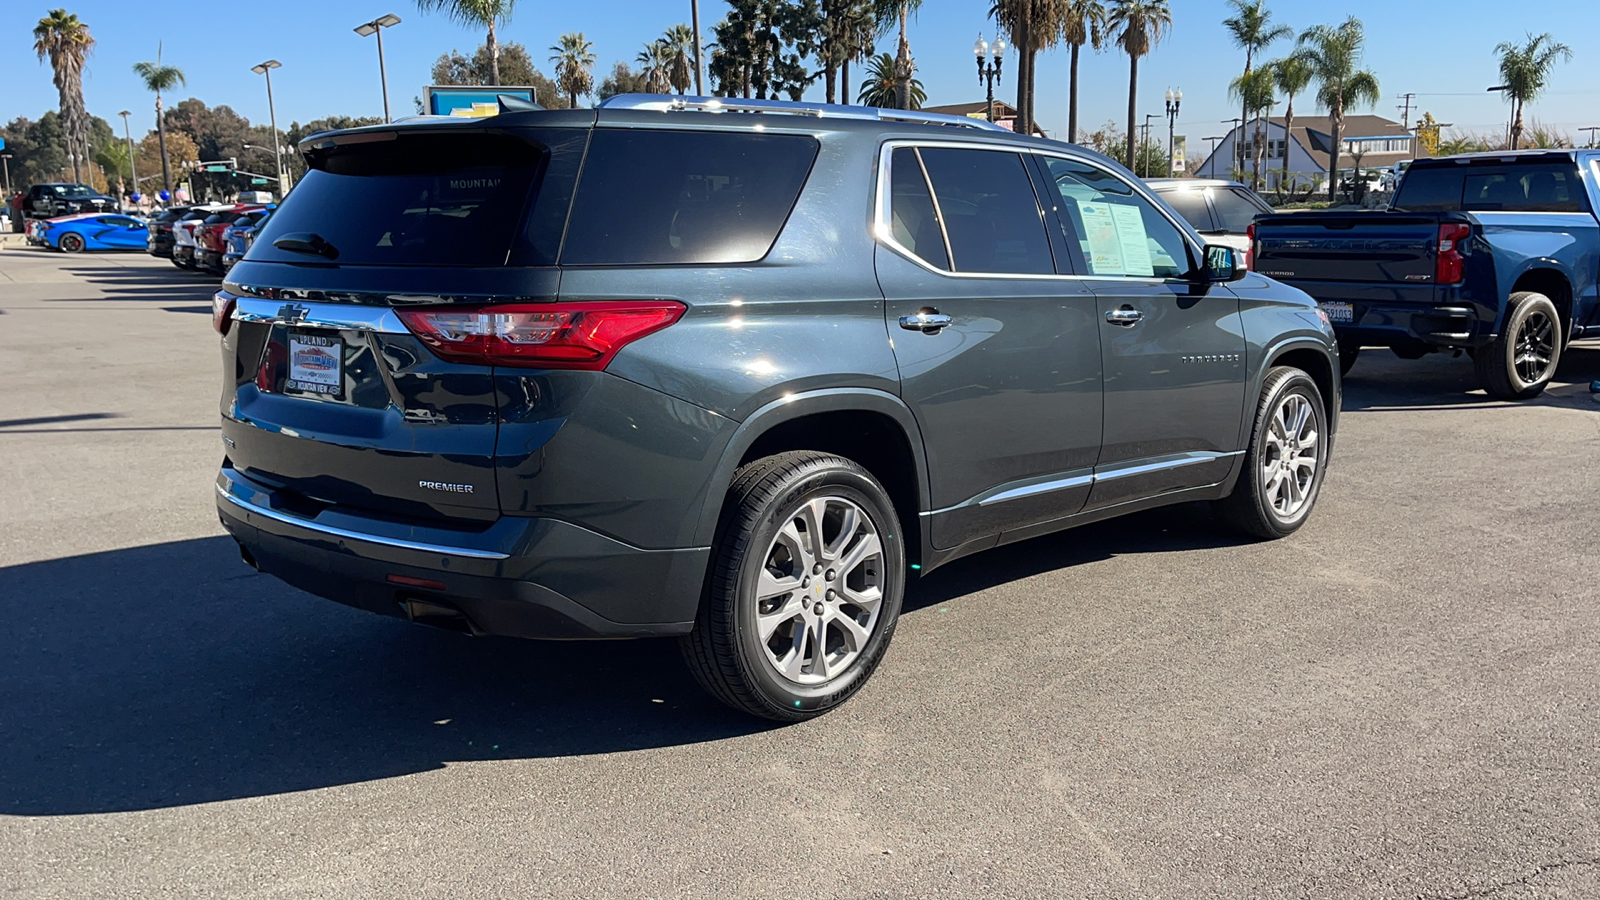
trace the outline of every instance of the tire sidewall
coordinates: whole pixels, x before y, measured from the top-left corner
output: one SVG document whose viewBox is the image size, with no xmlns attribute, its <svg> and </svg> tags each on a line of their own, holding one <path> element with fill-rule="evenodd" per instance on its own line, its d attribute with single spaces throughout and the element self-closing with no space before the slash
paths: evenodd
<svg viewBox="0 0 1600 900">
<path fill-rule="evenodd" d="M 740 661 L 764 700 L 788 712 L 813 712 L 831 707 L 849 698 L 870 676 L 888 647 L 902 606 L 906 577 L 905 552 L 899 523 L 884 491 L 872 479 L 847 468 L 830 468 L 805 474 L 786 487 L 776 501 L 770 503 L 751 533 L 743 559 L 739 560 L 733 596 L 728 599 Z M 880 537 L 884 552 L 883 600 L 874 632 L 860 656 L 844 675 L 819 685 L 802 685 L 791 682 L 774 671 L 757 636 L 755 590 L 767 551 L 781 527 L 806 503 L 824 496 L 842 497 L 856 504 L 870 518 Z"/>
<path fill-rule="evenodd" d="M 1514 393 L 1520 394 L 1541 389 L 1550 382 L 1559 363 L 1564 338 L 1559 315 L 1553 303 L 1546 295 L 1528 292 L 1516 306 L 1507 320 L 1503 339 L 1499 342 L 1497 362 L 1504 370 L 1507 382 Z M 1535 312 L 1543 312 L 1552 324 L 1554 335 L 1551 364 L 1543 379 L 1535 382 L 1528 382 L 1521 378 L 1515 363 L 1519 333 L 1526 322 Z"/>
<path fill-rule="evenodd" d="M 1330 446 L 1326 409 L 1315 381 L 1304 372 L 1294 371 L 1276 384 L 1262 402 L 1256 430 L 1246 462 L 1255 500 L 1263 520 L 1273 532 L 1285 537 L 1302 527 L 1315 507 L 1326 472 Z M 1316 451 L 1317 466 L 1306 501 L 1292 517 L 1285 517 L 1279 514 L 1268 497 L 1262 473 L 1266 439 L 1276 410 L 1290 394 L 1299 394 L 1307 400 L 1311 408 L 1318 436 Z"/>
<path fill-rule="evenodd" d="M 63 252 L 70 253 L 76 253 L 82 251 L 85 245 L 83 239 L 78 235 L 70 233 L 62 236 L 58 242 L 59 247 Z"/>
</svg>

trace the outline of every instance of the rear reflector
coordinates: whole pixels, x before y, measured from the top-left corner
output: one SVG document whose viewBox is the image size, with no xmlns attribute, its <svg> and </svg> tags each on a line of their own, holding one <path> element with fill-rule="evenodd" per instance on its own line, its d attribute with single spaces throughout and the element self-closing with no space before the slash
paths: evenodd
<svg viewBox="0 0 1600 900">
<path fill-rule="evenodd" d="M 223 292 L 219 292 L 213 296 L 213 308 L 212 313 L 214 329 L 220 334 L 226 335 L 231 327 L 232 314 L 236 304 L 236 298 Z"/>
<path fill-rule="evenodd" d="M 444 591 L 447 587 L 441 582 L 394 574 L 387 574 L 386 579 L 389 583 L 431 590 Z"/>
<path fill-rule="evenodd" d="M 678 302 L 654 300 L 580 303 L 525 304 L 478 307 L 439 307 L 395 310 L 407 327 L 440 357 L 458 362 L 538 368 L 602 370 L 625 345 L 669 326 L 682 316 L 686 308 Z"/>
</svg>

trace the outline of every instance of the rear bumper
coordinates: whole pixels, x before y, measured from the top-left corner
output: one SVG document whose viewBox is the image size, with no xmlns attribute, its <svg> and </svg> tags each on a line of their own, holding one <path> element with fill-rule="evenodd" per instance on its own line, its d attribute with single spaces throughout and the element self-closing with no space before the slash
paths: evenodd
<svg viewBox="0 0 1600 900">
<path fill-rule="evenodd" d="M 257 568 L 305 591 L 361 609 L 432 624 L 447 624 L 479 634 L 541 639 L 613 639 L 683 634 L 692 629 L 710 549 L 643 550 L 562 520 L 505 516 L 484 530 L 471 532 L 401 523 L 329 507 L 311 518 L 289 512 L 273 490 L 224 465 L 215 483 L 220 520 Z"/>
<path fill-rule="evenodd" d="M 1479 347 L 1489 342 L 1493 335 L 1494 318 L 1485 316 L 1481 308 L 1469 303 L 1432 305 L 1372 305 L 1355 302 L 1353 306 L 1353 324 L 1335 322 L 1335 330 L 1341 340 L 1349 338 L 1367 345 L 1390 345 L 1419 344 L 1437 347 Z"/>
<path fill-rule="evenodd" d="M 174 239 L 169 235 L 163 238 L 153 238 L 147 239 L 147 251 L 153 256 L 167 258 L 173 257 Z"/>
<path fill-rule="evenodd" d="M 223 254 L 220 252 L 202 248 L 196 250 L 194 255 L 196 266 L 203 269 L 221 271 Z"/>
</svg>

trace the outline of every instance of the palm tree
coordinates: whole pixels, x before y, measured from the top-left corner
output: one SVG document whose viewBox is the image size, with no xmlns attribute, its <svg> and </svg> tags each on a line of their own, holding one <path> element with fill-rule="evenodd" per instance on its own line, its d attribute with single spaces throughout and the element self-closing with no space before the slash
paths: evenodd
<svg viewBox="0 0 1600 900">
<path fill-rule="evenodd" d="M 919 109 L 926 100 L 926 93 L 920 80 L 913 77 L 904 93 L 907 105 L 902 107 L 902 93 L 899 81 L 899 69 L 896 59 L 887 53 L 882 53 L 869 59 L 866 75 L 857 100 L 860 105 L 872 107 L 889 108 Z"/>
<path fill-rule="evenodd" d="M 568 95 L 570 108 L 577 108 L 577 96 L 590 94 L 593 89 L 592 69 L 596 61 L 592 43 L 585 38 L 582 32 L 562 34 L 557 44 L 549 48 L 556 54 L 549 58 L 556 66 L 556 83 L 559 89 Z"/>
<path fill-rule="evenodd" d="M 55 9 L 39 21 L 33 32 L 35 39 L 34 48 L 40 61 L 49 58 L 60 97 L 60 113 L 75 182 L 83 182 L 79 166 L 86 165 L 89 146 L 89 120 L 85 107 L 82 90 L 82 76 L 87 56 L 95 43 L 87 25 L 63 9 Z"/>
<path fill-rule="evenodd" d="M 1102 47 L 1105 35 L 1107 15 L 1104 5 L 1098 0 L 1062 0 L 1061 24 L 1062 28 L 1062 39 L 1071 46 L 1070 69 L 1069 114 L 1067 142 L 1077 143 L 1079 103 L 1079 59 L 1081 50 L 1085 44 L 1090 44 L 1096 51 Z"/>
<path fill-rule="evenodd" d="M 848 71 L 851 62 L 861 60 L 870 50 L 876 34 L 876 21 L 872 0 L 822 0 L 820 8 L 821 20 L 819 29 L 817 54 L 821 63 L 826 103 L 849 102 Z M 842 72 L 844 82 L 841 89 L 839 77 Z"/>
<path fill-rule="evenodd" d="M 1061 41 L 1064 29 L 1062 0 L 993 0 L 989 14 L 1011 37 L 1019 58 L 1017 75 L 1019 120 L 1016 124 L 1017 131 L 1024 134 L 1032 134 L 1035 118 L 1036 57 L 1040 50 L 1050 48 Z"/>
<path fill-rule="evenodd" d="M 1317 99 L 1319 105 L 1327 109 L 1333 130 L 1329 174 L 1329 201 L 1335 201 L 1338 185 L 1339 158 L 1344 130 L 1345 112 L 1348 105 L 1373 104 L 1380 98 L 1379 82 L 1371 72 L 1359 68 L 1364 48 L 1364 29 L 1362 23 L 1352 16 L 1339 26 L 1318 25 L 1308 29 L 1299 36 L 1297 55 L 1307 63 L 1318 86 Z"/>
<path fill-rule="evenodd" d="M 1536 99 L 1543 90 L 1551 69 L 1557 60 L 1570 60 L 1572 53 L 1568 46 L 1554 41 L 1551 34 L 1546 33 L 1536 36 L 1529 34 L 1526 43 L 1520 46 L 1506 41 L 1498 45 L 1495 52 L 1500 56 L 1499 68 L 1506 98 L 1513 104 L 1513 115 L 1510 133 L 1510 149 L 1515 150 L 1519 148 L 1524 130 L 1523 111 L 1525 104 Z"/>
<path fill-rule="evenodd" d="M 158 56 L 155 62 L 144 61 L 134 65 L 133 70 L 141 78 L 147 89 L 156 94 L 155 106 L 157 130 L 162 160 L 162 168 L 164 189 L 169 192 L 173 190 L 164 124 L 162 93 L 180 85 L 187 85 L 184 73 L 176 67 L 161 64 L 162 48 L 158 42 Z"/>
<path fill-rule="evenodd" d="M 439 11 L 462 25 L 487 28 L 486 46 L 489 50 L 491 66 L 491 85 L 501 85 L 499 67 L 499 44 L 497 38 L 497 27 L 507 23 L 517 0 L 416 0 L 418 8 L 424 12 Z"/>
<path fill-rule="evenodd" d="M 895 108 L 906 109 L 919 108 L 911 105 L 911 88 L 915 82 L 914 73 L 915 69 L 907 35 L 908 19 L 920 9 L 924 0 L 874 0 L 880 33 L 885 34 L 898 23 L 899 36 L 897 53 L 894 58 L 895 68 L 894 76 L 897 89 Z M 878 62 L 874 58 L 872 66 Z"/>
<path fill-rule="evenodd" d="M 1273 94 L 1275 83 L 1272 71 L 1266 67 L 1240 75 L 1230 83 L 1229 96 L 1241 100 L 1246 114 L 1246 122 L 1254 121 L 1256 125 L 1253 138 L 1252 189 L 1259 191 L 1261 182 L 1261 164 L 1264 146 L 1264 135 L 1260 119 L 1277 101 Z"/>
<path fill-rule="evenodd" d="M 1127 159 L 1131 162 L 1136 159 L 1136 118 L 1138 61 L 1155 47 L 1163 35 L 1172 27 L 1172 17 L 1168 0 L 1113 0 L 1107 19 L 1108 36 L 1130 56 L 1130 70 L 1127 136 Z"/>
<path fill-rule="evenodd" d="M 878 27 L 871 0 L 860 0 L 846 17 L 840 38 L 839 58 L 840 70 L 840 98 L 843 103 L 851 103 L 850 70 L 853 63 L 864 63 L 876 54 L 875 42 L 878 35 Z"/>
<path fill-rule="evenodd" d="M 692 68 L 694 64 L 695 54 L 694 34 L 689 25 L 680 23 L 667 30 L 659 41 L 666 53 L 667 61 L 667 83 L 670 89 L 685 95 L 692 83 Z"/>
<path fill-rule="evenodd" d="M 1236 46 L 1246 50 L 1246 60 L 1243 73 L 1247 78 L 1252 71 L 1254 54 L 1274 42 L 1293 36 L 1293 30 L 1287 25 L 1272 26 L 1272 12 L 1265 7 L 1265 0 L 1229 0 L 1229 4 L 1235 12 L 1234 16 L 1225 19 L 1223 23 Z M 1243 108 L 1240 117 L 1247 122 L 1250 118 L 1250 109 Z"/>
<path fill-rule="evenodd" d="M 1289 161 L 1290 133 L 1294 119 L 1294 97 L 1302 93 L 1309 87 L 1314 74 L 1308 63 L 1299 56 L 1292 55 L 1269 64 L 1276 88 L 1286 95 L 1287 103 L 1284 127 L 1284 152 L 1280 182 L 1280 191 L 1289 183 L 1290 159 Z"/>
</svg>

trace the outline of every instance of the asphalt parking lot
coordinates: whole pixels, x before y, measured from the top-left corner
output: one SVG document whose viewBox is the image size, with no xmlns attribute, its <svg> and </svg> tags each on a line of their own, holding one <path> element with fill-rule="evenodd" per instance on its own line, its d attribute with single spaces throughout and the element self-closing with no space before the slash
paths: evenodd
<svg viewBox="0 0 1600 900">
<path fill-rule="evenodd" d="M 1334 463 L 1312 523 L 1286 542 L 1241 543 L 1199 506 L 1168 509 L 1013 546 L 956 563 L 915 585 L 888 661 L 860 697 L 819 721 L 779 728 L 722 709 L 695 687 L 671 643 L 544 644 L 472 639 L 368 615 L 302 594 L 243 566 L 213 511 L 219 357 L 208 314 L 212 283 L 141 255 L 68 256 L 13 248 L 0 251 L 0 833 L 0 897 L 1223 897 L 1600 897 L 1600 410 L 1586 386 L 1600 371 L 1600 346 L 1573 348 L 1551 390 L 1523 406 L 1486 401 L 1463 358 L 1406 362 L 1369 350 L 1349 378 Z"/>
</svg>

